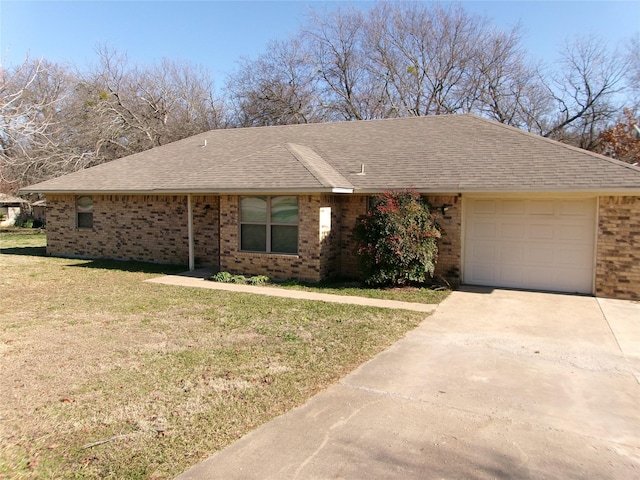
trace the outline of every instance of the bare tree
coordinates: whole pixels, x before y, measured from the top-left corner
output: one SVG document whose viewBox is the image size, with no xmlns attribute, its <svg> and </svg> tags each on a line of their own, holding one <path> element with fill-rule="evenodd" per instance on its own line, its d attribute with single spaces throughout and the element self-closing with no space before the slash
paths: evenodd
<svg viewBox="0 0 640 480">
<path fill-rule="evenodd" d="M 371 11 L 367 24 L 367 49 L 373 65 L 386 79 L 389 102 L 399 115 L 425 115 L 462 112 L 470 97 L 475 95 L 472 75 L 474 61 L 478 54 L 477 42 L 484 34 L 487 27 L 486 20 L 469 14 L 460 6 L 435 4 L 430 6 L 420 3 L 376 3 Z"/>
<path fill-rule="evenodd" d="M 633 111 L 640 112 L 640 34 L 636 34 L 633 38 L 630 39 L 627 48 L 627 52 L 628 70 L 626 79 L 627 81 L 627 103 Z"/>
<path fill-rule="evenodd" d="M 267 52 L 255 60 L 243 60 L 238 71 L 227 78 L 226 89 L 232 105 L 235 123 L 239 126 L 261 126 L 287 124 L 295 124 L 316 122 L 322 120 L 316 107 L 317 103 L 313 86 L 313 77 L 300 43 L 296 39 L 285 42 L 271 42 L 267 48 Z"/>
<path fill-rule="evenodd" d="M 14 191 L 22 186 L 141 151 L 211 129 L 225 127 L 227 123 L 225 106 L 215 98 L 213 81 L 205 69 L 185 63 L 167 60 L 145 68 L 132 67 L 126 56 L 106 47 L 99 47 L 99 64 L 92 71 L 71 73 L 68 69 L 44 60 L 36 61 L 27 60 L 20 66 L 12 70 L 0 69 L 0 179 L 2 190 Z"/>
<path fill-rule="evenodd" d="M 628 62 L 616 53 L 608 51 L 604 43 L 593 37 L 579 37 L 567 44 L 561 55 L 559 74 L 552 75 L 547 85 L 550 95 L 557 107 L 557 112 L 553 117 L 540 122 L 542 135 L 591 150 L 597 146 L 599 132 L 622 110 L 615 96 L 624 88 L 623 81 L 628 70 Z"/>
<path fill-rule="evenodd" d="M 93 148 L 98 162 L 108 161 L 121 156 L 141 151 L 212 129 L 226 126 L 224 107 L 214 96 L 214 84 L 208 72 L 201 67 L 182 62 L 164 59 L 161 63 L 143 68 L 130 65 L 127 56 L 103 46 L 98 49 L 100 62 L 98 67 L 87 74 L 78 74 L 81 78 L 76 87 L 76 118 L 82 119 L 82 126 L 78 127 L 82 134 L 84 144 Z"/>
<path fill-rule="evenodd" d="M 70 78 L 65 68 L 44 60 L 31 60 L 27 58 L 22 64 L 11 70 L 0 68 L 0 190 L 14 192 L 23 185 L 49 177 L 60 171 L 65 172 L 84 162 L 82 155 L 76 155 L 70 147 L 70 135 L 65 129 L 63 112 L 70 93 Z"/>
<path fill-rule="evenodd" d="M 473 63 L 473 88 L 469 89 L 470 95 L 466 98 L 469 103 L 468 111 L 482 115 L 503 123 L 531 131 L 535 128 L 537 119 L 548 112 L 551 105 L 548 94 L 540 78 L 537 68 L 530 65 L 521 46 L 520 28 L 516 27 L 509 32 L 494 30 L 488 32 L 478 40 L 479 49 Z"/>
<path fill-rule="evenodd" d="M 363 40 L 365 25 L 364 13 L 352 8 L 337 10 L 321 15 L 315 10 L 309 15 L 307 26 L 302 34 L 306 42 L 307 56 L 318 78 L 318 95 L 321 100 L 321 108 L 326 112 L 325 119 L 348 120 L 358 120 L 388 117 L 384 78 L 374 72 L 363 48 Z"/>
</svg>

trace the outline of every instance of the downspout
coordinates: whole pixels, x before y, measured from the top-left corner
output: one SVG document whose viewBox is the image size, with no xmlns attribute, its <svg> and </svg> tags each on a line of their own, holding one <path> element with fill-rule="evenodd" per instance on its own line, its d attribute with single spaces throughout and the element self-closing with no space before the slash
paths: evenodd
<svg viewBox="0 0 640 480">
<path fill-rule="evenodd" d="M 195 269 L 194 249 L 193 226 L 193 216 L 192 199 L 192 195 L 188 193 L 187 198 L 188 220 L 188 241 L 189 271 L 194 271 Z"/>
</svg>

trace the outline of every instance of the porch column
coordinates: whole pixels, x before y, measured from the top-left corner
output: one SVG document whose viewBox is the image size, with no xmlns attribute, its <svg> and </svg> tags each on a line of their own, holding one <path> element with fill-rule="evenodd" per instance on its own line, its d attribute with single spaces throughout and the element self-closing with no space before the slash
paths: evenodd
<svg viewBox="0 0 640 480">
<path fill-rule="evenodd" d="M 189 271 L 195 270 L 194 248 L 193 227 L 193 218 L 192 199 L 192 195 L 188 193 L 187 197 L 188 217 L 188 241 Z"/>
</svg>

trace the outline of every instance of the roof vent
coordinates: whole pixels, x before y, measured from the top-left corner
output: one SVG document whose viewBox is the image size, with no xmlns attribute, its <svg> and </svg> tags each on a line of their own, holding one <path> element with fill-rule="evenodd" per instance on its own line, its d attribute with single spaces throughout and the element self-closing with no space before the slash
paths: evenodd
<svg viewBox="0 0 640 480">
<path fill-rule="evenodd" d="M 201 147 L 203 148 L 207 146 L 207 141 L 205 138 L 203 144 Z"/>
<path fill-rule="evenodd" d="M 355 175 L 365 175 L 365 164 L 361 164 L 361 168 L 360 172 Z"/>
</svg>

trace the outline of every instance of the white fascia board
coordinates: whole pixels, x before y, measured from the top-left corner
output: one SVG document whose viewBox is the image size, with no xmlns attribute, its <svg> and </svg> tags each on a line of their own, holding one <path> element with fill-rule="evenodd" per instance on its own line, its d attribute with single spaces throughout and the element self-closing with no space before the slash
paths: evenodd
<svg viewBox="0 0 640 480">
<path fill-rule="evenodd" d="M 462 190 L 459 192 L 465 196 L 482 196 L 486 197 L 507 196 L 516 196 L 520 197 L 527 196 L 579 196 L 583 197 L 588 196 L 640 196 L 640 189 L 635 188 L 627 190 L 613 189 L 559 189 L 519 190 Z"/>
<path fill-rule="evenodd" d="M 190 194 L 195 195 L 233 195 L 280 194 L 284 193 L 291 194 L 338 193 L 346 194 L 353 193 L 354 189 L 336 187 L 338 188 L 320 187 L 322 188 L 254 188 L 232 189 L 217 189 L 213 190 L 201 189 L 164 189 L 142 190 L 100 190 L 84 189 L 62 190 L 41 190 L 21 189 L 21 193 L 38 193 L 46 195 L 186 195 Z"/>
<path fill-rule="evenodd" d="M 350 194 L 354 193 L 354 188 L 348 188 L 334 187 L 333 189 L 332 187 L 331 193 L 344 194 Z"/>
</svg>

